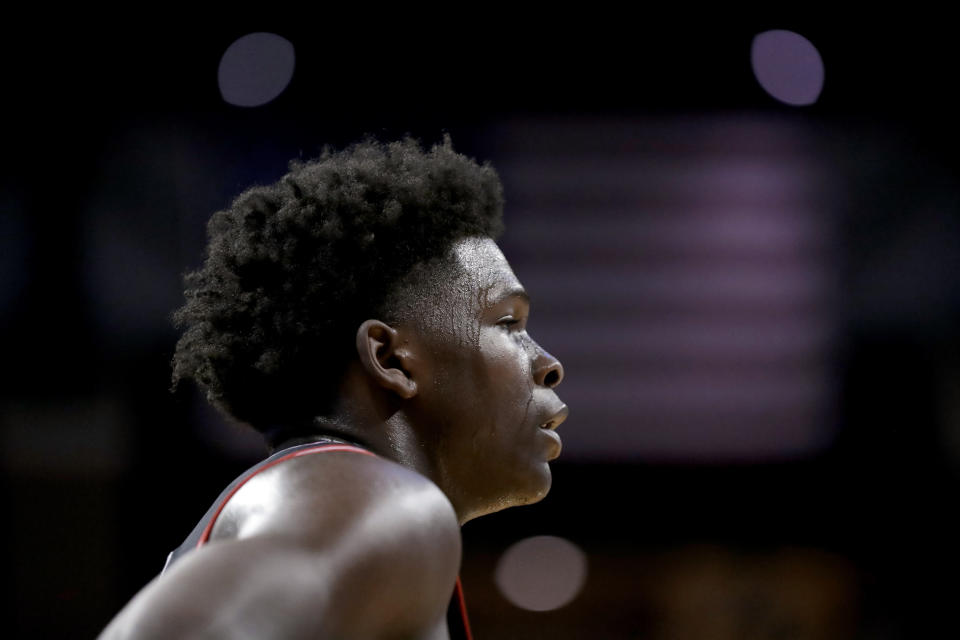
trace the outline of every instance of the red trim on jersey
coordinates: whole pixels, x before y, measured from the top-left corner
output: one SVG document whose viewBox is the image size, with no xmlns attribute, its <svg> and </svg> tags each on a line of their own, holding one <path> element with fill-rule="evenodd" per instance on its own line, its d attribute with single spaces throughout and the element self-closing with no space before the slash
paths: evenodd
<svg viewBox="0 0 960 640">
<path fill-rule="evenodd" d="M 197 544 L 197 549 L 208 541 L 213 527 L 223 509 L 235 493 L 257 474 L 286 460 L 320 451 L 352 451 L 376 457 L 374 453 L 364 449 L 350 445 L 330 444 L 323 444 L 293 452 L 276 459 L 264 465 L 252 473 L 231 490 L 219 506 L 204 530 Z"/>
<path fill-rule="evenodd" d="M 473 640 L 473 638 L 468 616 L 467 611 L 464 594 L 460 577 L 458 576 L 455 585 L 455 593 L 457 598 L 466 637 L 466 640 Z"/>
</svg>

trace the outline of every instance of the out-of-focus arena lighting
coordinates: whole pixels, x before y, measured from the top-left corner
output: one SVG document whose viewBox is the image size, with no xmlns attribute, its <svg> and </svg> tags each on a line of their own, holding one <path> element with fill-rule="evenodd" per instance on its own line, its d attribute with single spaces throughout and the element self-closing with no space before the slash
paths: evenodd
<svg viewBox="0 0 960 640">
<path fill-rule="evenodd" d="M 496 583 L 503 595 L 517 607 L 534 611 L 546 611 L 560 608 L 573 600 L 580 591 L 585 581 L 587 569 L 586 555 L 574 544 L 566 539 L 553 536 L 536 536 L 521 540 L 507 549 L 499 560 L 495 574 Z"/>
<path fill-rule="evenodd" d="M 294 47 L 290 41 L 273 33 L 258 32 L 247 34 L 234 41 L 223 54 L 218 68 L 218 83 L 223 100 L 235 106 L 248 107 L 255 107 L 264 105 L 275 99 L 285 90 L 293 76 L 295 61 Z"/>
<path fill-rule="evenodd" d="M 770 30 L 756 35 L 753 40 L 751 50 L 751 63 L 754 74 L 758 82 L 766 92 L 774 98 L 784 103 L 795 106 L 802 106 L 814 104 L 819 97 L 824 83 L 824 66 L 820 54 L 814 45 L 804 37 L 794 32 L 785 30 Z"/>
</svg>

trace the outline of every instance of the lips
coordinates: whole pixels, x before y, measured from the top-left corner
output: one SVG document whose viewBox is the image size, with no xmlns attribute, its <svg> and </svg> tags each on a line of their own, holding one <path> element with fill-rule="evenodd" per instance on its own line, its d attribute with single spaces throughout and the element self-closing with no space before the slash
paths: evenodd
<svg viewBox="0 0 960 640">
<path fill-rule="evenodd" d="M 563 405 L 546 420 L 540 424 L 540 428 L 552 431 L 556 429 L 561 423 L 565 421 L 570 411 L 566 405 Z"/>
</svg>

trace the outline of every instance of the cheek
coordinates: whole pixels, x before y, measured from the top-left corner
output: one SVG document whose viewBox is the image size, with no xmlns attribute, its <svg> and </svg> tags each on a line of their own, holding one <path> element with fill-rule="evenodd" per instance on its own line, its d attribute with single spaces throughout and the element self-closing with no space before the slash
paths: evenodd
<svg viewBox="0 0 960 640">
<path fill-rule="evenodd" d="M 529 362 L 521 343 L 513 334 L 501 334 L 490 337 L 482 343 L 479 351 L 480 357 L 473 363 L 471 376 L 476 386 L 477 400 L 486 407 L 487 412 L 498 420 L 496 427 L 503 429 L 511 428 L 529 408 L 532 398 L 532 376 Z"/>
<path fill-rule="evenodd" d="M 441 345 L 433 354 L 437 367 L 432 371 L 433 398 L 439 403 L 433 407 L 445 428 L 468 436 L 469 446 L 475 450 L 493 446 L 516 433 L 520 426 L 528 423 L 533 394 L 533 385 L 530 360 L 519 335 L 495 327 L 488 331 L 481 331 L 475 343 L 468 345 Z"/>
<path fill-rule="evenodd" d="M 478 385 L 489 390 L 500 389 L 510 376 L 512 365 L 515 361 L 509 336 L 500 330 L 500 335 L 495 334 L 481 336 L 476 353 L 470 364 L 472 375 Z"/>
</svg>

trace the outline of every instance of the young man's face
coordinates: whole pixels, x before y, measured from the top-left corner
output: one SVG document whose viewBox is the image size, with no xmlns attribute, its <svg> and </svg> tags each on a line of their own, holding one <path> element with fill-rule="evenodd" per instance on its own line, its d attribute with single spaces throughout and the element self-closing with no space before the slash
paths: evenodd
<svg viewBox="0 0 960 640">
<path fill-rule="evenodd" d="M 411 417 L 428 432 L 434 454 L 435 479 L 447 494 L 463 521 L 506 507 L 534 502 L 545 496 L 552 482 L 548 462 L 560 454 L 560 439 L 553 430 L 566 418 L 567 410 L 553 389 L 564 377 L 560 363 L 536 343 L 528 333 L 529 300 L 498 246 L 490 239 L 469 238 L 454 245 L 454 257 L 460 271 L 426 298 L 433 300 L 421 312 L 429 317 L 418 337 L 424 359 L 417 395 L 409 408 Z"/>
</svg>

